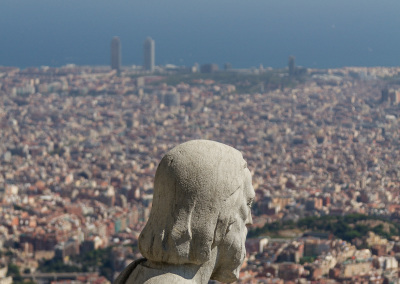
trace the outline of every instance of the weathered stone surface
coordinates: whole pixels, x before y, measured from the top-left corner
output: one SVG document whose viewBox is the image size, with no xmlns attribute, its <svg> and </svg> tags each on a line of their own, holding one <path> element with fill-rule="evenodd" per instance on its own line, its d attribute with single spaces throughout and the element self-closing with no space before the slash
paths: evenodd
<svg viewBox="0 0 400 284">
<path fill-rule="evenodd" d="M 245 254 L 245 240 L 247 232 L 246 225 L 252 223 L 250 206 L 254 197 L 254 191 L 251 181 L 251 175 L 241 153 L 232 147 L 214 141 L 202 140 L 194 140 L 182 144 L 174 148 L 163 157 L 158 167 L 155 178 L 153 204 L 149 219 L 139 238 L 139 248 L 145 259 L 133 263 L 125 269 L 114 283 L 147 283 L 208 283 L 209 279 L 214 279 L 223 282 L 232 282 L 238 279 L 240 267 L 244 260 Z"/>
</svg>

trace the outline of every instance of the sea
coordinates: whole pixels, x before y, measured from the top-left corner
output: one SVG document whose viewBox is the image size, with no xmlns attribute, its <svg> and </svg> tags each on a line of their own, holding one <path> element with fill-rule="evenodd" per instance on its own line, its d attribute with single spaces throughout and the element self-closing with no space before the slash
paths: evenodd
<svg viewBox="0 0 400 284">
<path fill-rule="evenodd" d="M 156 65 L 172 64 L 182 66 L 190 66 L 194 64 L 216 63 L 222 66 L 229 61 L 234 68 L 267 67 L 280 68 L 287 65 L 289 56 L 295 56 L 297 65 L 312 68 L 334 68 L 346 66 L 400 66 L 400 0 L 172 0 L 0 0 L 0 66 L 16 66 L 22 68 L 33 66 L 62 66 L 66 64 L 89 65 L 108 65 L 110 61 L 110 45 L 112 37 L 119 36 L 121 41 L 123 65 L 143 65 L 143 41 L 149 36 L 155 40 Z"/>
</svg>

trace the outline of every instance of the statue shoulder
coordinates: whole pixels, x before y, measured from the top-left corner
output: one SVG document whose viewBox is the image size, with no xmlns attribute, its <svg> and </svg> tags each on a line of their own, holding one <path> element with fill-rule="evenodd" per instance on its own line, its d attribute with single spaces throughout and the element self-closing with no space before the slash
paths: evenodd
<svg viewBox="0 0 400 284">
<path fill-rule="evenodd" d="M 140 264 L 146 261 L 145 257 L 140 259 L 136 260 L 131 263 L 122 271 L 118 277 L 113 283 L 114 284 L 126 284 L 129 277 L 136 267 Z"/>
<path fill-rule="evenodd" d="M 184 277 L 186 273 L 183 268 L 182 271 L 178 271 L 177 274 L 173 273 L 169 273 L 158 269 L 150 268 L 146 266 L 146 259 L 141 259 L 130 263 L 120 275 L 114 282 L 114 284 L 162 284 L 166 283 L 183 284 L 190 284 L 195 283 L 193 279 Z"/>
</svg>

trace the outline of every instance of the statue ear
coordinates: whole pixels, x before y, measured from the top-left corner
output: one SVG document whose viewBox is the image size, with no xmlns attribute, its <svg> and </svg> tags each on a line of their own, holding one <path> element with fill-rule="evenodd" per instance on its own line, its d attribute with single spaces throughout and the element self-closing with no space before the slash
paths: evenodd
<svg viewBox="0 0 400 284">
<path fill-rule="evenodd" d="M 219 214 L 217 223 L 215 228 L 214 235 L 213 247 L 218 246 L 220 242 L 224 239 L 227 233 L 229 232 L 230 226 L 233 222 L 232 218 L 227 217 L 226 210 L 222 210 Z"/>
<path fill-rule="evenodd" d="M 190 225 L 191 225 L 192 212 L 193 208 L 186 208 L 182 207 L 184 208 L 179 208 L 179 211 L 176 217 L 175 216 L 176 220 L 172 228 L 171 235 L 172 239 L 174 242 L 173 246 L 176 246 L 176 250 L 184 254 L 180 256 L 184 258 L 189 258 L 190 245 L 192 238 L 192 233 Z"/>
<path fill-rule="evenodd" d="M 240 186 L 235 185 L 239 184 L 237 178 L 234 182 L 236 190 L 231 193 L 229 197 L 224 200 L 221 204 L 221 209 L 218 216 L 218 220 L 215 228 L 213 246 L 218 246 L 219 244 L 224 238 L 229 231 L 231 226 L 235 221 L 233 210 L 235 210 L 234 201 L 238 198 L 238 194 L 240 190 Z"/>
</svg>

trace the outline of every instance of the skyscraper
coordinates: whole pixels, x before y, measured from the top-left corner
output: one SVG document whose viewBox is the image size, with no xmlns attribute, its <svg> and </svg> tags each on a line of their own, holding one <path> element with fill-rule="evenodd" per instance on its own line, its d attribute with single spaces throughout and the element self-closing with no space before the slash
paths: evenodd
<svg viewBox="0 0 400 284">
<path fill-rule="evenodd" d="M 114 36 L 111 42 L 111 68 L 119 73 L 121 68 L 121 45 L 119 37 L 116 36 L 115 38 Z"/>
<path fill-rule="evenodd" d="M 144 43 L 144 69 L 147 71 L 153 72 L 154 71 L 155 61 L 155 43 L 153 39 L 149 37 L 147 37 Z"/>
</svg>

